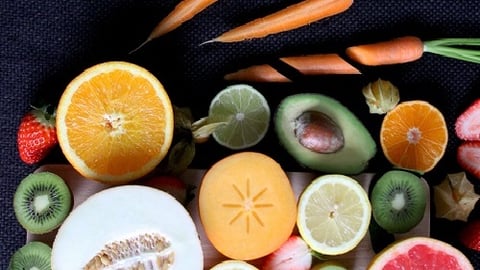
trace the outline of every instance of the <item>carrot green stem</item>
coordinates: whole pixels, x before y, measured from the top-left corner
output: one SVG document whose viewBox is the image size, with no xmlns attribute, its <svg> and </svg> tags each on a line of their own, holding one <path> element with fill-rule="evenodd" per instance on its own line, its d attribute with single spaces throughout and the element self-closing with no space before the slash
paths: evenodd
<svg viewBox="0 0 480 270">
<path fill-rule="evenodd" d="M 475 63 L 480 63 L 480 38 L 446 38 L 442 39 L 424 41 L 424 52 L 434 53 L 442 56 Z"/>
</svg>

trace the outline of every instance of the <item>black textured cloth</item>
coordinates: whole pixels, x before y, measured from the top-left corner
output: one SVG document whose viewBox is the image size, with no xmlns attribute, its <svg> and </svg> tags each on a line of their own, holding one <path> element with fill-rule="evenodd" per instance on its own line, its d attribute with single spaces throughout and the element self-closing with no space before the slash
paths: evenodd
<svg viewBox="0 0 480 270">
<path fill-rule="evenodd" d="M 219 90 L 232 83 L 223 80 L 223 74 L 249 65 L 272 61 L 280 56 L 335 52 L 343 54 L 345 48 L 351 45 L 388 39 L 405 35 L 416 35 L 425 40 L 450 37 L 480 37 L 480 7 L 476 1 L 356 0 L 350 9 L 343 13 L 299 29 L 254 40 L 231 44 L 211 43 L 200 45 L 229 29 L 298 1 L 294 0 L 220 0 L 173 32 L 148 44 L 133 54 L 128 53 L 145 39 L 158 21 L 174 8 L 178 0 L 145 1 L 141 0 L 67 1 L 3 0 L 0 4 L 0 111 L 1 146 L 0 173 L 1 234 L 0 247 L 1 269 L 6 269 L 11 254 L 25 242 L 25 232 L 16 222 L 12 207 L 12 196 L 19 181 L 42 164 L 27 166 L 20 161 L 16 148 L 16 131 L 21 116 L 29 109 L 29 105 L 44 100 L 55 104 L 68 82 L 86 68 L 94 64 L 111 60 L 131 61 L 147 68 L 161 80 L 175 105 L 191 107 L 195 118 L 206 116 L 210 100 Z M 340 100 L 360 117 L 377 140 L 381 117 L 369 114 L 360 90 L 365 84 L 378 78 L 389 80 L 399 88 L 402 100 L 423 99 L 435 105 L 444 113 L 449 129 L 449 142 L 445 156 L 434 171 L 426 174 L 425 178 L 433 185 L 442 180 L 446 174 L 461 171 L 455 160 L 455 152 L 459 142 L 453 131 L 454 118 L 479 94 L 480 65 L 445 58 L 427 53 L 420 60 L 406 64 L 364 69 L 365 76 L 319 76 L 311 78 L 300 78 L 288 84 L 251 83 L 266 96 L 273 111 L 281 99 L 290 94 L 302 92 L 325 93 Z M 258 145 L 248 150 L 263 152 L 272 156 L 287 170 L 304 170 L 279 145 L 274 133 L 270 130 L 265 139 Z M 478 253 L 463 249 L 458 243 L 456 234 L 464 223 L 436 219 L 432 211 L 432 237 L 442 239 L 462 248 L 473 262 L 478 266 Z M 233 152 L 220 147 L 213 141 L 198 146 L 193 168 L 207 168 L 218 159 Z M 378 155 L 370 162 L 369 171 L 377 172 L 390 168 L 379 150 Z M 58 147 L 43 163 L 67 163 Z M 470 218 L 479 216 L 476 210 Z M 475 179 L 473 183 L 477 186 L 479 182 Z"/>
</svg>

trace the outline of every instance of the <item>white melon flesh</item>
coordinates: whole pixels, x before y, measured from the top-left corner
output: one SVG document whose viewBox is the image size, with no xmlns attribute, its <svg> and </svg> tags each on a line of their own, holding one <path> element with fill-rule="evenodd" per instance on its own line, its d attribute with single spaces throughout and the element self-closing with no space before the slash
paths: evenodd
<svg viewBox="0 0 480 270">
<path fill-rule="evenodd" d="M 203 254 L 201 245 L 195 225 L 187 210 L 173 197 L 167 193 L 153 188 L 133 185 L 127 185 L 107 189 L 93 195 L 73 210 L 59 229 L 52 247 L 52 270 L 92 269 L 171 269 L 186 270 L 203 269 Z"/>
</svg>

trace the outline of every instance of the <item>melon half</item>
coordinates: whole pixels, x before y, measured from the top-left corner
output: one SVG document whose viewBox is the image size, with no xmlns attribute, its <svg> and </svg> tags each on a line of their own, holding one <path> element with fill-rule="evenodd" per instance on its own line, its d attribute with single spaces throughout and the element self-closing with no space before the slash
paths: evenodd
<svg viewBox="0 0 480 270">
<path fill-rule="evenodd" d="M 185 208 L 173 197 L 167 193 L 153 188 L 134 185 L 128 185 L 110 188 L 94 194 L 72 211 L 60 228 L 53 243 L 52 252 L 52 270 L 90 269 L 203 269 L 203 254 L 198 234 L 194 222 Z"/>
</svg>

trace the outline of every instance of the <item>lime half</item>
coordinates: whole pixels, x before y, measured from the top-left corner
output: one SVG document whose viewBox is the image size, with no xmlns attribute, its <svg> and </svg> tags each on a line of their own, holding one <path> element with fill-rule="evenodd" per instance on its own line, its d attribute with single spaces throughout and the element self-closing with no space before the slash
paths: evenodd
<svg viewBox="0 0 480 270">
<path fill-rule="evenodd" d="M 212 100 L 209 108 L 208 123 L 222 123 L 215 128 L 212 135 L 219 144 L 231 149 L 244 149 L 255 145 L 263 139 L 269 127 L 270 121 L 270 108 L 264 96 L 258 91 L 249 85 L 243 84 L 236 84 L 228 87 L 218 93 Z"/>
</svg>

